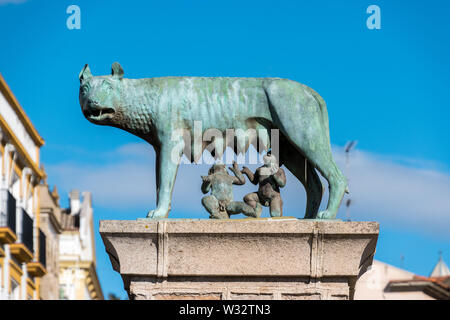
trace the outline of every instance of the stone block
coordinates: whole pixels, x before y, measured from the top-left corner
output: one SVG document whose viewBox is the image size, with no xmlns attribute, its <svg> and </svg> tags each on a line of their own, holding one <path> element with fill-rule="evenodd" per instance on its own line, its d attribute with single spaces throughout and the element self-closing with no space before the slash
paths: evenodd
<svg viewBox="0 0 450 320">
<path fill-rule="evenodd" d="M 196 219 L 170 219 L 156 220 L 142 219 L 135 221 L 100 221 L 100 232 L 114 269 L 121 274 L 126 289 L 131 299 L 252 299 L 284 299 L 288 300 L 307 299 L 352 299 L 356 281 L 372 263 L 380 226 L 375 222 L 345 222 L 337 220 L 307 220 L 284 217 L 277 218 L 216 220 Z"/>
</svg>

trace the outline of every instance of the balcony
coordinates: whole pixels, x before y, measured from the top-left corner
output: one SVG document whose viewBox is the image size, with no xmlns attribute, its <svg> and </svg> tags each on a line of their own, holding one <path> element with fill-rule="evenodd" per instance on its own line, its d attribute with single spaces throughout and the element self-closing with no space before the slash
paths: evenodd
<svg viewBox="0 0 450 320">
<path fill-rule="evenodd" d="M 46 237 L 44 233 L 39 228 L 39 261 L 34 261 L 27 264 L 28 273 L 32 276 L 37 277 L 41 277 L 45 275 L 47 273 L 46 268 Z"/>
<path fill-rule="evenodd" d="M 23 243 L 30 252 L 32 253 L 34 252 L 33 239 L 33 220 L 27 212 L 23 209 L 21 209 L 22 221 L 21 220 L 22 224 L 21 233 L 17 236 L 19 236 L 19 241 Z"/>
<path fill-rule="evenodd" d="M 19 215 L 20 227 L 17 232 L 18 237 L 18 241 L 15 243 L 10 245 L 11 254 L 17 259 L 22 262 L 30 262 L 33 258 L 33 254 L 34 250 L 33 245 L 33 220 L 23 208 L 19 208 Z"/>
<path fill-rule="evenodd" d="M 14 243 L 16 240 L 16 200 L 8 190 L 0 190 L 0 243 L 9 244 Z"/>
</svg>

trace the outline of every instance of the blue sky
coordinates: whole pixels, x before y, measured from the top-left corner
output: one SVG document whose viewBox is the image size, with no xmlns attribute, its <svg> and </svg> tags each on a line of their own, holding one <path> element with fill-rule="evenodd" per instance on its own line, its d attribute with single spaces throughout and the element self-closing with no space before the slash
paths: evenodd
<svg viewBox="0 0 450 320">
<path fill-rule="evenodd" d="M 445 261 L 450 262 L 450 156 L 448 120 L 450 116 L 449 90 L 450 86 L 450 27 L 448 21 L 449 1 L 355 1 L 233 1 L 200 0 L 180 1 L 102 1 L 0 0 L 0 71 L 46 142 L 41 157 L 49 176 L 49 184 L 57 184 L 62 193 L 74 188 L 93 191 L 96 225 L 99 219 L 133 219 L 144 216 L 154 205 L 154 154 L 151 148 L 132 135 L 114 128 L 95 126 L 83 118 L 78 101 L 78 73 L 86 62 L 95 75 L 109 74 L 112 62 L 120 61 L 127 78 L 159 77 L 169 75 L 275 77 L 290 78 L 314 88 L 327 102 L 333 148 L 338 164 L 344 168 L 342 148 L 348 140 L 359 140 L 347 171 L 354 204 L 351 213 L 354 220 L 380 220 L 381 230 L 376 258 L 400 267 L 400 256 L 405 256 L 403 268 L 427 276 L 437 259 L 437 252 L 443 249 Z M 172 217 L 206 217 L 200 204 L 200 191 L 196 202 L 189 200 L 185 190 L 207 170 L 205 166 L 182 166 L 175 190 Z M 125 297 L 120 278 L 111 268 L 100 238 L 97 233 L 98 267 L 103 290 Z M 304 192 L 291 177 L 289 191 L 285 190 L 285 215 L 304 216 Z M 368 30 L 366 9 L 371 3 L 381 7 L 381 30 Z M 73 3 L 81 8 L 81 30 L 68 30 L 66 8 Z M 235 193 L 236 198 L 248 190 L 246 185 Z"/>
</svg>

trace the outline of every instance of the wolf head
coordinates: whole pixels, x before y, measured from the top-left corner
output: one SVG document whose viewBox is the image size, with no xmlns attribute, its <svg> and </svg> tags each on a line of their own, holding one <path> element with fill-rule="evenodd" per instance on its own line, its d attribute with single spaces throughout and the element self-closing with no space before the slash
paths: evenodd
<svg viewBox="0 0 450 320">
<path fill-rule="evenodd" d="M 121 96 L 122 88 L 122 81 L 124 72 L 119 63 L 115 62 L 112 66 L 112 72 L 110 76 L 93 76 L 87 63 L 79 74 L 80 85 L 79 98 L 83 114 L 91 123 L 121 127 L 123 115 Z"/>
</svg>

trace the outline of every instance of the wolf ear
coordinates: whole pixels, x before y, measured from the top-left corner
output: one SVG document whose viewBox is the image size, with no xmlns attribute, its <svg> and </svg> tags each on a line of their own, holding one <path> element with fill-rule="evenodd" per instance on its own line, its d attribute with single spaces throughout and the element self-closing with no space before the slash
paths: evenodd
<svg viewBox="0 0 450 320">
<path fill-rule="evenodd" d="M 79 75 L 79 77 L 80 83 L 92 77 L 92 74 L 89 68 L 88 64 L 85 64 L 84 68 L 82 70 Z"/>
<path fill-rule="evenodd" d="M 112 76 L 117 78 L 122 79 L 124 74 L 124 71 L 120 64 L 118 62 L 114 62 L 112 65 Z"/>
</svg>

